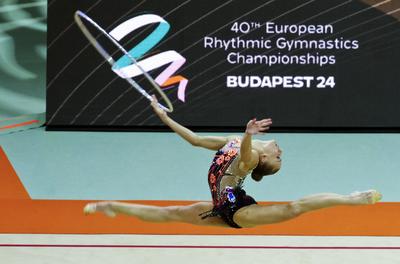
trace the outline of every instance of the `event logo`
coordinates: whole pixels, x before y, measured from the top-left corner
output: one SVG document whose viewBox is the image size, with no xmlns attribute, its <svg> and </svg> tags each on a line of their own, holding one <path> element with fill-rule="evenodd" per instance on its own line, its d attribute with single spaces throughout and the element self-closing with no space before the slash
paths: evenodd
<svg viewBox="0 0 400 264">
<path fill-rule="evenodd" d="M 188 81 L 185 77 L 178 75 L 173 76 L 174 73 L 185 63 L 186 59 L 175 51 L 171 50 L 154 55 L 141 60 L 139 59 L 147 52 L 159 43 L 169 30 L 170 26 L 169 23 L 159 16 L 151 14 L 147 14 L 132 18 L 124 22 L 112 30 L 109 34 L 118 41 L 134 31 L 145 26 L 158 23 L 158 26 L 142 41 L 129 51 L 129 55 L 125 55 L 118 59 L 112 68 L 114 72 L 124 79 L 136 77 L 143 74 L 143 70 L 146 72 L 168 65 L 165 70 L 160 73 L 155 79 L 156 83 L 164 89 L 171 86 L 171 85 L 178 84 L 178 90 L 177 95 L 179 100 L 185 102 L 185 91 Z M 137 61 L 136 65 L 129 56 L 132 56 Z"/>
</svg>

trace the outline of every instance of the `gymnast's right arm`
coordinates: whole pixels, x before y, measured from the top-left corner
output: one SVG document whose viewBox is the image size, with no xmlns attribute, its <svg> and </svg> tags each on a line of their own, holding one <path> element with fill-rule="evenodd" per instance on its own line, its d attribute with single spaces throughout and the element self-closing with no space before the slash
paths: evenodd
<svg viewBox="0 0 400 264">
<path fill-rule="evenodd" d="M 206 136 L 200 136 L 196 134 L 192 131 L 178 123 L 169 117 L 165 111 L 159 107 L 156 97 L 153 94 L 153 101 L 150 103 L 154 111 L 164 123 L 180 136 L 192 145 L 201 147 L 212 150 L 218 150 L 224 146 L 228 141 L 230 137 Z"/>
</svg>

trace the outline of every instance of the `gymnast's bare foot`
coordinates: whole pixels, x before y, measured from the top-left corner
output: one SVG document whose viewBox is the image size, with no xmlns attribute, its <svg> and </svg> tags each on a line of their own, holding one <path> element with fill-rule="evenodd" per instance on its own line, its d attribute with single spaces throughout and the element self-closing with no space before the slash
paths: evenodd
<svg viewBox="0 0 400 264">
<path fill-rule="evenodd" d="M 350 195 L 352 197 L 360 204 L 374 204 L 378 202 L 382 199 L 382 194 L 375 190 L 366 190 L 368 191 L 359 192 L 355 192 Z"/>
<path fill-rule="evenodd" d="M 115 217 L 116 215 L 116 214 L 112 209 L 112 207 L 111 202 L 99 202 L 95 203 L 90 203 L 85 206 L 83 212 L 84 210 L 84 214 L 88 215 L 89 214 L 93 214 L 96 212 L 101 212 L 105 214 L 106 216 L 111 217 Z"/>
</svg>

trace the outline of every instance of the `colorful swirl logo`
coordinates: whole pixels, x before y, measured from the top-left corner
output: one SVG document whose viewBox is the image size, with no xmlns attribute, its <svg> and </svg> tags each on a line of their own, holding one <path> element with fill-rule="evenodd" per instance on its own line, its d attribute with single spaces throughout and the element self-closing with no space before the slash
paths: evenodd
<svg viewBox="0 0 400 264">
<path fill-rule="evenodd" d="M 170 27 L 169 23 L 159 16 L 151 14 L 143 15 L 137 16 L 126 21 L 111 30 L 109 34 L 118 41 L 119 41 L 132 32 L 147 25 L 158 24 L 158 25 L 149 35 L 133 48 L 129 51 L 129 55 L 137 60 L 137 65 L 133 63 L 129 56 L 125 55 L 118 59 L 112 68 L 112 70 L 122 78 L 131 78 L 139 76 L 143 74 L 143 72 L 140 68 L 147 72 L 151 71 L 160 67 L 167 66 L 155 79 L 155 82 L 164 89 L 174 84 L 178 84 L 177 98 L 185 103 L 185 92 L 188 81 L 185 77 L 178 75 L 172 76 L 185 63 L 186 59 L 174 50 L 167 51 L 139 60 L 143 55 L 157 45 L 167 33 L 169 31 Z"/>
</svg>

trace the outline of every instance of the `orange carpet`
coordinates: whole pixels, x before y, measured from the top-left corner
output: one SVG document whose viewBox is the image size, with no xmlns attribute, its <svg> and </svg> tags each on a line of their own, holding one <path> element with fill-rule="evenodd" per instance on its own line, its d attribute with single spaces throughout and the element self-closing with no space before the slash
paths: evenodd
<svg viewBox="0 0 400 264">
<path fill-rule="evenodd" d="M 0 192 L 1 206 L 0 233 L 31 233 L 84 234 L 222 234 L 275 235 L 299 235 L 370 236 L 400 236 L 400 203 L 381 203 L 374 205 L 352 207 L 344 206 L 326 209 L 309 213 L 288 222 L 249 229 L 243 229 L 239 230 L 226 228 L 208 227 L 200 227 L 187 224 L 169 223 L 164 224 L 146 223 L 131 217 L 121 216 L 111 219 L 99 214 L 84 216 L 82 212 L 83 206 L 89 201 L 55 200 L 32 200 L 27 193 L 4 152 L 0 146 Z M 194 201 L 131 201 L 144 204 L 161 205 L 161 206 L 183 204 L 189 204 Z"/>
</svg>

